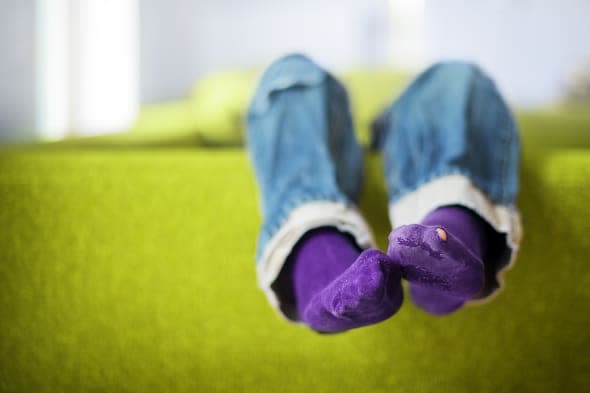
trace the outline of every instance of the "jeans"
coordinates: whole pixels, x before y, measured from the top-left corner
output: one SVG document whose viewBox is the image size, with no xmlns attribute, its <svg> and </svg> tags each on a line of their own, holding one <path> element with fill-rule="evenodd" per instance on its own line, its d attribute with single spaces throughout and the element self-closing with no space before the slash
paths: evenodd
<svg viewBox="0 0 590 393">
<path fill-rule="evenodd" d="M 389 214 L 393 227 L 421 221 L 429 212 L 446 205 L 462 205 L 475 211 L 499 233 L 505 235 L 505 247 L 487 262 L 492 272 L 480 297 L 487 298 L 502 285 L 502 272 L 513 263 L 520 242 L 521 224 L 515 201 L 518 190 L 519 140 L 517 128 L 510 112 L 493 83 L 477 66 L 461 61 L 434 64 L 415 79 L 402 95 L 379 115 L 374 123 L 374 144 L 384 155 L 384 175 L 389 198 Z M 292 314 L 286 309 L 272 286 L 293 247 L 308 230 L 323 226 L 332 226 L 351 234 L 361 248 L 376 246 L 369 226 L 356 206 L 362 182 L 363 151 L 356 139 L 346 90 L 334 76 L 303 55 L 294 54 L 282 57 L 269 66 L 262 76 L 248 110 L 247 145 L 260 190 L 263 223 L 258 240 L 256 259 L 259 284 L 273 306 L 290 320 Z"/>
</svg>

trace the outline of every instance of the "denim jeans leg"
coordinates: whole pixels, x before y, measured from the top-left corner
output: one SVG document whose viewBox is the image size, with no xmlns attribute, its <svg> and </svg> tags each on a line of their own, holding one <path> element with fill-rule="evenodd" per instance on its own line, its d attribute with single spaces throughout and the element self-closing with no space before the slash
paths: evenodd
<svg viewBox="0 0 590 393">
<path fill-rule="evenodd" d="M 490 78 L 477 66 L 462 62 L 446 62 L 433 65 L 420 75 L 390 107 L 386 109 L 374 124 L 375 134 L 381 139 L 375 144 L 384 150 L 384 170 L 389 198 L 389 215 L 394 227 L 419 222 L 430 212 L 441 206 L 460 205 L 471 209 L 477 213 L 505 238 L 504 249 L 496 252 L 485 262 L 490 268 L 486 278 L 486 286 L 480 295 L 481 299 L 488 297 L 503 285 L 503 271 L 513 264 L 521 239 L 521 221 L 515 202 L 518 190 L 518 178 L 520 146 L 518 131 L 510 111 Z"/>
<path fill-rule="evenodd" d="M 355 205 L 360 192 L 363 166 L 362 150 L 354 135 L 347 94 L 343 86 L 330 74 L 305 56 L 295 54 L 283 57 L 271 64 L 262 75 L 248 111 L 247 126 L 247 144 L 260 192 L 263 223 L 258 239 L 256 258 L 259 284 L 274 307 L 290 320 L 295 320 L 294 313 L 279 297 L 272 287 L 292 249 L 300 238 L 311 229 L 324 226 L 332 226 L 352 235 L 360 247 L 365 248 L 375 245 L 368 226 Z"/>
</svg>

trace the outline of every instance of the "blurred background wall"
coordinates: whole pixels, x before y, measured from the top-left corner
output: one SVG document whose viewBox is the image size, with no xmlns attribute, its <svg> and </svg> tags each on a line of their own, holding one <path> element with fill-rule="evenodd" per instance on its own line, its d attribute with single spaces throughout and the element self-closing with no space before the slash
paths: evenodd
<svg viewBox="0 0 590 393">
<path fill-rule="evenodd" d="M 590 1 L 584 0 L 495 0 L 479 1 L 457 0 L 427 1 L 426 14 L 426 54 L 430 61 L 442 58 L 466 58 L 476 61 L 486 68 L 498 81 L 502 89 L 513 103 L 522 106 L 542 106 L 558 100 L 567 90 L 571 74 L 580 67 L 588 66 L 590 58 Z"/>
<path fill-rule="evenodd" d="M 35 123 L 35 108 L 36 104 L 35 87 L 35 0 L 0 0 L 0 140 L 30 139 L 34 137 Z"/>
<path fill-rule="evenodd" d="M 196 79 L 207 73 L 221 68 L 262 67 L 281 54 L 291 51 L 303 51 L 330 67 L 343 68 L 351 65 L 364 64 L 374 65 L 388 63 L 389 38 L 388 29 L 389 10 L 387 0 L 300 0 L 295 2 L 288 0 L 211 0 L 207 1 L 181 0 L 142 0 L 140 4 L 141 78 L 141 96 L 144 103 L 178 98 L 184 95 Z"/>
<path fill-rule="evenodd" d="M 494 77 L 512 104 L 527 107 L 549 106 L 566 94 L 571 73 L 584 67 L 590 57 L 590 42 L 587 24 L 590 17 L 590 2 L 586 0 L 375 0 L 252 0 L 248 1 L 230 0 L 0 0 L 0 140 L 29 140 L 36 137 L 57 138 L 73 134 L 109 132 L 124 128 L 140 104 L 184 98 L 199 79 L 213 71 L 228 68 L 260 68 L 281 54 L 291 51 L 306 52 L 326 66 L 339 70 L 358 66 L 402 68 L 417 72 L 431 62 L 443 59 L 459 58 L 477 61 Z M 47 131 L 48 108 L 59 101 L 63 101 L 56 132 Z M 107 110 L 109 106 L 129 108 L 115 120 L 92 123 L 115 115 Z M 87 124 L 81 124 L 80 113 L 83 106 L 97 109 Z M 68 38 L 50 40 L 53 25 L 58 29 L 68 27 L 59 31 Z M 70 48 L 66 55 L 52 48 L 57 41 Z M 58 82 L 48 83 L 48 69 L 58 76 Z M 102 88 L 110 93 L 94 94 L 86 90 Z M 119 48 L 119 54 L 109 56 L 111 46 Z M 53 86 L 67 84 L 59 95 Z M 59 71 L 59 56 L 63 56 L 64 70 Z M 120 56 L 125 50 L 130 56 Z M 119 96 L 121 104 L 113 102 Z"/>
</svg>

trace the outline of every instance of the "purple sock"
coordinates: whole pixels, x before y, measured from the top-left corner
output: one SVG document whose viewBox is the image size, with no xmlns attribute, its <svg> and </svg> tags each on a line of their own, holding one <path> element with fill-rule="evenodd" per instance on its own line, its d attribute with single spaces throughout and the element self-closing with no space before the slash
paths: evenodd
<svg viewBox="0 0 590 393">
<path fill-rule="evenodd" d="M 334 228 L 326 227 L 308 232 L 298 243 L 291 254 L 284 270 L 283 282 L 290 282 L 293 293 L 293 299 L 300 319 L 313 329 L 320 332 L 338 332 L 379 322 L 393 315 L 401 306 L 403 295 L 400 281 L 401 273 L 398 265 L 382 252 L 372 249 L 361 252 L 350 237 Z"/>
<path fill-rule="evenodd" d="M 488 224 L 481 218 L 470 210 L 460 206 L 446 206 L 431 212 L 420 224 L 408 225 L 397 228 L 389 235 L 388 255 L 402 264 L 402 274 L 410 283 L 410 293 L 415 304 L 432 314 L 441 315 L 447 314 L 461 307 L 467 300 L 472 298 L 480 292 L 484 284 L 484 272 L 483 257 L 487 251 L 488 239 Z"/>
</svg>

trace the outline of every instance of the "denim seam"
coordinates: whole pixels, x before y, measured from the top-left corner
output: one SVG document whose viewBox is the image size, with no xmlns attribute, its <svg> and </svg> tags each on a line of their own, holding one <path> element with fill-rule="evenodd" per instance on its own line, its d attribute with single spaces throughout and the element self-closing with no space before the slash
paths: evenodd
<svg viewBox="0 0 590 393">
<path fill-rule="evenodd" d="M 509 171 L 508 158 L 506 153 L 502 157 L 502 171 L 504 179 L 501 183 L 502 191 L 503 202 L 509 203 L 509 197 L 507 188 L 506 181 L 509 177 Z M 504 141 L 503 152 L 509 152 L 508 154 L 511 154 L 510 146 L 514 143 L 515 132 L 509 132 L 507 137 Z M 514 202 L 510 202 L 511 204 Z"/>
<path fill-rule="evenodd" d="M 500 193 L 502 202 L 507 200 L 506 189 L 505 185 L 507 178 L 507 160 L 506 153 L 503 153 L 500 158 L 501 172 L 502 180 L 500 183 Z M 510 140 L 510 134 L 506 137 L 501 136 L 502 148 L 501 152 L 507 152 L 509 147 L 508 141 Z"/>
</svg>

